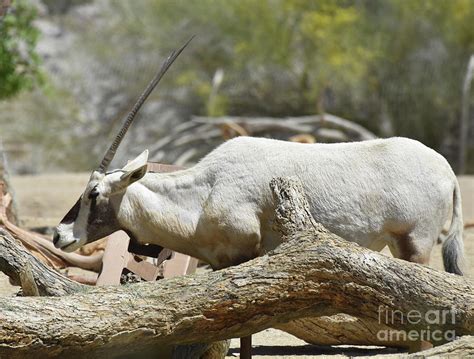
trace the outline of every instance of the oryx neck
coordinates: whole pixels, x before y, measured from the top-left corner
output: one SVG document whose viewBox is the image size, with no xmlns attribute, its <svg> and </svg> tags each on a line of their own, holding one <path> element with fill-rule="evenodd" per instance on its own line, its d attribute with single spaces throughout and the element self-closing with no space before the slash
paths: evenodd
<svg viewBox="0 0 474 359">
<path fill-rule="evenodd" d="M 157 244 L 170 249 L 179 251 L 188 250 L 192 242 L 201 214 L 204 203 L 209 195 L 209 183 L 202 180 L 198 174 L 191 170 L 186 170 L 173 173 L 148 173 L 139 181 L 131 185 L 128 189 L 120 207 L 119 219 L 123 227 L 130 231 L 139 242 Z"/>
<path fill-rule="evenodd" d="M 160 173 L 148 172 L 139 182 L 139 183 L 155 193 L 169 193 L 173 191 L 188 191 L 186 190 L 194 191 L 203 186 L 208 185 L 208 181 L 205 181 L 203 177 L 192 168 L 187 169 L 169 173 Z"/>
</svg>

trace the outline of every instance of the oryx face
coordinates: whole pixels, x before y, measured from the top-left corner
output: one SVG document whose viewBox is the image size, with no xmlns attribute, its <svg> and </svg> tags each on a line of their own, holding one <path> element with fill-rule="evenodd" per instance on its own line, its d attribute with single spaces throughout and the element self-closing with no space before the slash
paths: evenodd
<svg viewBox="0 0 474 359">
<path fill-rule="evenodd" d="M 56 247 L 68 252 L 71 252 L 86 244 L 107 236 L 122 228 L 117 217 L 117 213 L 120 209 L 123 198 L 129 186 L 140 179 L 146 174 L 148 154 L 148 150 L 143 153 L 124 167 L 123 169 L 104 174 L 97 171 L 93 172 L 83 194 L 67 214 L 56 228 L 53 241 Z"/>
</svg>

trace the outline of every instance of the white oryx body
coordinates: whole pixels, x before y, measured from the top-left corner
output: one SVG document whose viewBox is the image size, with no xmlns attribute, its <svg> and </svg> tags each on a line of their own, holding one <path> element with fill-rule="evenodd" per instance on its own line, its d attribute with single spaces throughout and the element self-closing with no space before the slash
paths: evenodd
<svg viewBox="0 0 474 359">
<path fill-rule="evenodd" d="M 396 257 L 420 263 L 426 263 L 446 221 L 452 217 L 451 227 L 443 247 L 443 256 L 447 271 L 461 274 L 458 263 L 462 257 L 462 220 L 459 187 L 452 169 L 442 156 L 417 141 L 404 138 L 381 139 L 361 142 L 334 144 L 301 144 L 260 138 L 240 137 L 225 143 L 210 153 L 192 168 L 168 174 L 146 173 L 147 152 L 142 154 L 123 169 L 108 174 L 93 172 L 73 222 L 66 221 L 58 226 L 55 241 L 57 246 L 70 251 L 119 229 L 125 230 L 139 242 L 155 244 L 194 256 L 208 262 L 216 269 L 233 265 L 262 254 L 278 245 L 279 236 L 272 231 L 274 204 L 269 184 L 273 177 L 297 177 L 303 185 L 314 218 L 335 234 L 368 248 L 379 250 L 388 245 Z M 92 232 L 94 228 L 100 228 L 99 235 Z M 95 204 L 91 207 L 92 196 Z"/>
<path fill-rule="evenodd" d="M 455 176 L 446 160 L 434 151 L 415 141 L 402 138 L 338 144 L 301 144 L 258 138 L 241 137 L 227 142 L 213 151 L 192 168 L 169 174 L 146 173 L 148 152 L 143 153 L 121 170 L 106 172 L 123 138 L 146 99 L 175 60 L 191 40 L 170 55 L 129 112 L 123 125 L 98 167 L 92 174 L 84 193 L 63 219 L 57 228 L 53 240 L 56 247 L 71 251 L 121 229 L 126 231 L 136 242 L 157 244 L 205 260 L 215 268 L 221 268 L 237 264 L 262 254 L 278 245 L 279 236 L 271 231 L 274 206 L 269 184 L 273 177 L 298 177 L 304 186 L 313 217 L 330 230 L 344 238 L 369 248 L 379 250 L 388 245 L 396 257 L 427 264 L 433 245 L 438 239 L 445 221 L 452 215 L 451 227 L 443 246 L 443 258 L 446 270 L 453 273 L 462 274 L 459 264 L 463 256 L 461 203 L 459 187 Z"/>
</svg>

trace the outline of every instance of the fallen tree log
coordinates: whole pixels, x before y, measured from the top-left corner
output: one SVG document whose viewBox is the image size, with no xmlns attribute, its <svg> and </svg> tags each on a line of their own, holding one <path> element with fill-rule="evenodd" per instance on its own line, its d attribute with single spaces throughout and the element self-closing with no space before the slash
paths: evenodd
<svg viewBox="0 0 474 359">
<path fill-rule="evenodd" d="M 313 222 L 298 206 L 305 206 L 305 201 L 293 197 L 299 190 L 288 189 L 282 181 L 273 183 L 274 191 L 278 191 L 277 199 L 282 201 L 277 211 L 276 226 L 284 226 L 286 241 L 273 252 L 238 266 L 210 273 L 180 277 L 151 283 L 139 283 L 122 287 L 76 288 L 82 292 L 58 298 L 0 298 L 0 357 L 16 358 L 56 356 L 60 355 L 93 357 L 121 355 L 137 352 L 138 343 L 141 351 L 150 351 L 161 345 L 209 342 L 234 337 L 241 337 L 302 318 L 326 316 L 343 313 L 377 324 L 381 308 L 387 313 L 425 313 L 449 310 L 453 320 L 448 323 L 434 323 L 422 314 L 416 323 L 408 322 L 398 315 L 391 321 L 371 329 L 414 331 L 428 330 L 451 331 L 458 336 L 474 333 L 474 285 L 470 279 L 441 272 L 419 265 L 386 257 L 343 240 Z M 6 240 L 3 234 L 0 244 Z"/>
<path fill-rule="evenodd" d="M 354 122 L 329 114 L 297 117 L 279 118 L 255 118 L 232 116 L 212 118 L 214 117 L 194 117 L 193 120 L 197 123 L 219 125 L 229 123 L 233 123 L 237 124 L 247 131 L 253 134 L 275 130 L 280 131 L 291 131 L 303 133 L 311 132 L 324 126 L 340 129 L 349 133 L 352 138 L 359 140 L 367 140 L 377 138 L 373 133 Z"/>
<path fill-rule="evenodd" d="M 57 269 L 69 267 L 77 267 L 88 270 L 99 272 L 102 264 L 103 253 L 101 253 L 90 255 L 82 255 L 78 253 L 68 253 L 56 248 L 51 240 L 44 238 L 36 233 L 22 229 L 12 223 L 0 214 L 0 226 L 2 226 L 17 239 L 39 259 L 44 263 L 53 268 Z"/>
<path fill-rule="evenodd" d="M 151 158 L 158 162 L 165 160 L 169 162 L 184 165 L 188 163 L 195 163 L 213 148 L 230 138 L 243 135 L 259 137 L 269 137 L 284 140 L 297 140 L 299 135 L 310 136 L 315 142 L 341 142 L 373 139 L 377 136 L 357 123 L 329 114 L 283 118 L 230 116 L 220 117 L 193 117 L 190 121 L 180 124 L 164 137 L 158 141 L 149 149 Z"/>
</svg>

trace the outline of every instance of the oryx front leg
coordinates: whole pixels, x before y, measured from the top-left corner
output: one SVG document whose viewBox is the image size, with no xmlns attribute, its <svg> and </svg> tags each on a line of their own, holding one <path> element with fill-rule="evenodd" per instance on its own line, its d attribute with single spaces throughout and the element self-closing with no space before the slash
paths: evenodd
<svg viewBox="0 0 474 359">
<path fill-rule="evenodd" d="M 260 255 L 261 249 L 260 223 L 254 211 L 246 207 L 237 207 L 233 210 L 227 210 L 219 215 L 215 215 L 213 211 L 208 211 L 204 218 L 200 222 L 197 230 L 200 238 L 207 237 L 207 240 L 201 240 L 202 246 L 200 250 L 203 257 L 208 258 L 208 262 L 215 270 L 242 263 Z"/>
</svg>

